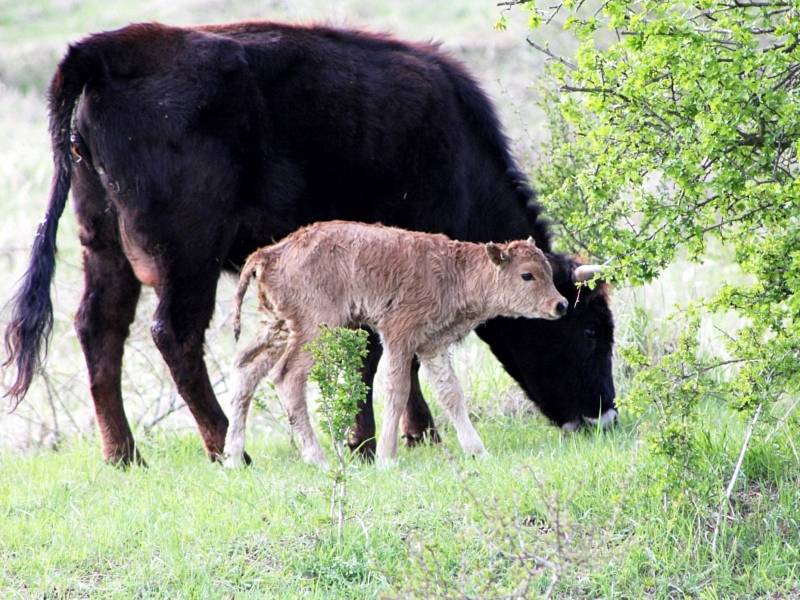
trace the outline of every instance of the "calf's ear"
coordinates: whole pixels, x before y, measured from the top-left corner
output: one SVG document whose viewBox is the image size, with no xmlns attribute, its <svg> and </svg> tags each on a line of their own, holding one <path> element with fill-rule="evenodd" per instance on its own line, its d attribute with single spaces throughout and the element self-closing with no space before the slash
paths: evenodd
<svg viewBox="0 0 800 600">
<path fill-rule="evenodd" d="M 492 242 L 490 242 L 485 245 L 487 254 L 492 262 L 496 265 L 502 266 L 509 261 L 509 255 L 498 245 Z"/>
</svg>

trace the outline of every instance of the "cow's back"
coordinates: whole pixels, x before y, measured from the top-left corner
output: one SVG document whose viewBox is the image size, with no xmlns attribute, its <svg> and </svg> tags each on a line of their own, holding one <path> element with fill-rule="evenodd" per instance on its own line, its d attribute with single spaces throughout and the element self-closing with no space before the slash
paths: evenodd
<svg viewBox="0 0 800 600">
<path fill-rule="evenodd" d="M 461 66 L 431 45 L 405 43 L 385 36 L 321 27 L 307 27 L 268 23 L 250 23 L 189 28 L 139 25 L 85 39 L 80 46 L 101 56 L 106 79 L 99 77 L 88 86 L 77 126 L 108 176 L 112 202 L 166 209 L 165 221 L 221 222 L 236 230 L 221 264 L 236 269 L 253 250 L 313 221 L 336 219 L 386 223 L 409 229 L 444 233 L 456 239 L 483 241 L 522 238 L 530 232 L 526 211 L 531 194 L 520 182 L 490 102 Z M 545 229 L 536 240 L 547 249 Z"/>
<path fill-rule="evenodd" d="M 408 229 L 444 233 L 453 238 L 480 241 L 516 239 L 530 235 L 529 215 L 535 221 L 539 211 L 512 158 L 490 102 L 463 67 L 433 45 L 402 42 L 387 36 L 323 27 L 301 27 L 270 23 L 250 23 L 205 28 L 242 44 L 263 98 L 269 157 L 264 178 L 267 182 L 240 232 L 241 251 L 235 246 L 231 258 L 235 264 L 268 236 L 276 240 L 308 222 L 336 219 L 384 223 Z M 550 248 L 545 228 L 536 233 L 540 247 Z"/>
</svg>

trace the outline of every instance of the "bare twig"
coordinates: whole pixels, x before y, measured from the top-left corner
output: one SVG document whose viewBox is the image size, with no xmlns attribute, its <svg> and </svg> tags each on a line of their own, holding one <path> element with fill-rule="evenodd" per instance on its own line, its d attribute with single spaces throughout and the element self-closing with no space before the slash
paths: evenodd
<svg viewBox="0 0 800 600">
<path fill-rule="evenodd" d="M 790 416 L 794 411 L 800 402 L 800 398 L 798 398 L 778 421 L 777 425 L 774 428 L 765 439 L 765 442 L 769 442 L 774 436 L 783 426 L 787 421 Z"/>
<path fill-rule="evenodd" d="M 545 46 L 540 45 L 535 42 L 528 37 L 527 36 L 526 40 L 528 44 L 532 47 L 548 56 L 553 59 L 563 64 L 572 70 L 576 70 L 578 66 L 563 57 L 554 53 Z"/>
<path fill-rule="evenodd" d="M 712 553 L 716 552 L 717 543 L 722 519 L 730 503 L 730 498 L 737 480 L 745 454 L 753 431 L 756 423 L 761 413 L 763 404 L 759 404 L 747 428 L 743 442 L 734 471 L 728 484 L 725 495 L 720 504 L 717 514 L 715 525 L 712 537 Z"/>
<path fill-rule="evenodd" d="M 53 425 L 49 428 L 51 434 L 48 438 L 47 446 L 51 449 L 57 449 L 61 440 L 61 434 L 54 397 L 59 395 L 54 390 L 52 384 L 45 371 L 43 369 L 42 373 L 42 377 L 44 381 L 48 403 L 51 411 Z"/>
</svg>

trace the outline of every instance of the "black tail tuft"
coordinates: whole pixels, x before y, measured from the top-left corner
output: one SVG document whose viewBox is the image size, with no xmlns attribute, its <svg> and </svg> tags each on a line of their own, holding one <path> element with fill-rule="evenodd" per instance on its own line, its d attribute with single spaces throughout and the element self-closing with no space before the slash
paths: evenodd
<svg viewBox="0 0 800 600">
<path fill-rule="evenodd" d="M 11 302 L 11 317 L 4 336 L 6 358 L 2 367 L 7 368 L 13 364 L 16 368 L 16 377 L 5 395 L 11 398 L 13 410 L 21 402 L 44 359 L 53 325 L 53 312 L 50 297 L 50 286 L 55 269 L 56 237 L 58 222 L 66 203 L 71 182 L 70 131 L 72 114 L 76 102 L 92 73 L 97 73 L 95 60 L 91 58 L 92 54 L 79 46 L 71 48 L 57 69 L 49 89 L 50 130 L 54 162 L 54 173 L 51 185 L 49 203 L 45 216 L 38 228 L 32 247 L 28 267 Z"/>
</svg>

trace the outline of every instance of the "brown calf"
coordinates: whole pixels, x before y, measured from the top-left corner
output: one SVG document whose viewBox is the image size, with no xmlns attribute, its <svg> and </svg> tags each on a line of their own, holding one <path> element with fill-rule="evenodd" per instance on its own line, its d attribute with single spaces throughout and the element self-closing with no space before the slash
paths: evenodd
<svg viewBox="0 0 800 600">
<path fill-rule="evenodd" d="M 265 332 L 235 360 L 237 385 L 232 405 L 233 414 L 226 444 L 226 466 L 241 465 L 244 455 L 245 422 L 251 398 L 259 381 L 269 373 L 288 412 L 290 423 L 300 442 L 303 460 L 324 465 L 325 457 L 311 427 L 305 400 L 305 384 L 313 360 L 303 347 L 314 338 L 320 325 L 373 328 L 380 336 L 388 366 L 388 394 L 377 452 L 378 463 L 392 462 L 396 454 L 398 423 L 409 395 L 410 368 L 415 354 L 427 368 L 465 453 L 483 455 L 486 449 L 469 419 L 465 400 L 451 364 L 448 348 L 485 320 L 499 316 L 556 319 L 566 313 L 567 301 L 554 287 L 550 264 L 532 240 L 498 244 L 481 244 L 453 241 L 444 236 L 344 221 L 329 221 L 302 228 L 275 245 L 260 249 L 250 256 L 243 268 L 236 296 L 234 326 L 238 337 L 242 299 L 253 274 L 258 279 L 259 303 L 272 320 Z"/>
</svg>

